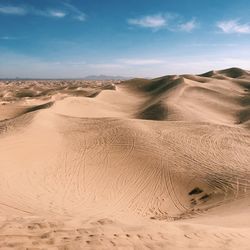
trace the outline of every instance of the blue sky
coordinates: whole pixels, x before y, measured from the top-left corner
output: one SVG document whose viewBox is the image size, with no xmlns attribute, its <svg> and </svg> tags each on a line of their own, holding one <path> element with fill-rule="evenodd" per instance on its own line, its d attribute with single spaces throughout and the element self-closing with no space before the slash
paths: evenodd
<svg viewBox="0 0 250 250">
<path fill-rule="evenodd" d="M 42 77 L 46 78 L 79 77 L 95 74 L 101 74 L 146 77 L 152 77 L 169 74 L 192 73 L 200 73 L 208 70 L 225 68 L 235 66 L 250 69 L 250 0 L 244 0 L 125 0 L 45 0 L 41 1 L 33 0 L 0 0 L 0 77 Z"/>
</svg>

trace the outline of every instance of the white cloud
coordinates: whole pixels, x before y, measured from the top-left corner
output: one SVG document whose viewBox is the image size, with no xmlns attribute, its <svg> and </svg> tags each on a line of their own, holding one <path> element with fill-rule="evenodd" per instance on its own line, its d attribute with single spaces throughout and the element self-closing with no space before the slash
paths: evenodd
<svg viewBox="0 0 250 250">
<path fill-rule="evenodd" d="M 80 14 L 82 15 L 78 15 L 74 17 L 76 19 L 80 21 L 85 21 L 86 19 L 86 15 L 84 14 Z"/>
<path fill-rule="evenodd" d="M 144 65 L 148 65 L 163 64 L 164 62 L 163 60 L 155 59 L 119 59 L 118 61 L 121 63 L 129 65 L 137 65 L 139 66 Z"/>
<path fill-rule="evenodd" d="M 3 6 L 4 5 L 0 6 L 0 14 L 15 15 L 25 15 L 27 12 L 25 8 L 16 6 L 9 6 L 11 5 Z"/>
<path fill-rule="evenodd" d="M 61 18 L 68 16 L 79 21 L 85 21 L 86 17 L 85 13 L 81 11 L 71 4 L 65 3 L 58 7 L 59 8 L 54 8 L 40 9 L 30 6 L 21 7 L 19 6 L 15 6 L 5 5 L 7 6 L 0 5 L 0 14 L 17 15 L 32 15 L 48 17 Z"/>
<path fill-rule="evenodd" d="M 184 22 L 182 17 L 178 14 L 168 13 L 163 14 L 159 13 L 161 14 L 149 15 L 135 18 L 129 19 L 127 21 L 130 25 L 143 28 L 148 28 L 156 31 L 162 29 L 166 29 L 173 32 L 183 31 L 184 32 L 190 32 L 199 26 L 194 17 L 192 20 Z"/>
<path fill-rule="evenodd" d="M 68 3 L 64 3 L 64 6 L 72 12 L 73 14 L 74 19 L 78 20 L 79 21 L 85 21 L 86 19 L 86 14 L 77 8 L 73 5 Z"/>
<path fill-rule="evenodd" d="M 250 23 L 240 23 L 239 20 L 230 20 L 226 21 L 221 21 L 217 23 L 217 27 L 223 32 L 229 34 L 235 33 L 242 34 L 250 34 Z"/>
<path fill-rule="evenodd" d="M 53 17 L 62 18 L 66 16 L 67 14 L 65 12 L 58 10 L 49 10 L 48 12 L 48 16 L 49 15 Z"/>
<path fill-rule="evenodd" d="M 61 10 L 53 9 L 42 10 L 33 8 L 30 8 L 29 11 L 29 13 L 34 15 L 48 17 L 60 18 L 64 18 L 67 14 L 67 13 Z"/>
<path fill-rule="evenodd" d="M 197 28 L 198 25 L 195 19 L 193 19 L 187 22 L 183 23 L 182 22 L 179 26 L 179 27 L 181 31 L 190 32 L 196 28 Z"/>
<path fill-rule="evenodd" d="M 128 19 L 128 23 L 132 25 L 138 26 L 146 28 L 151 28 L 158 29 L 163 27 L 166 26 L 167 22 L 166 18 L 161 15 L 162 14 L 157 14 L 155 15 L 149 16 L 145 16 L 140 18 Z"/>
</svg>

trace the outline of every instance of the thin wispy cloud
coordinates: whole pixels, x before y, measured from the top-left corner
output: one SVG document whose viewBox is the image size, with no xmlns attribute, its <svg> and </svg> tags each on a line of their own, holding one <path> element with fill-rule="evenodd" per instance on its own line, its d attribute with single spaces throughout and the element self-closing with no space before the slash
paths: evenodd
<svg viewBox="0 0 250 250">
<path fill-rule="evenodd" d="M 172 13 L 168 13 L 164 14 L 158 13 L 158 14 L 142 16 L 141 17 L 131 18 L 127 20 L 128 24 L 131 26 L 142 28 L 148 28 L 155 31 L 162 29 L 166 29 L 173 32 L 181 31 L 186 32 L 190 32 L 199 26 L 198 25 L 198 24 L 194 18 L 191 20 L 187 21 L 183 21 L 183 19 L 180 15 Z"/>
<path fill-rule="evenodd" d="M 214 47 L 233 47 L 240 46 L 235 43 L 190 43 L 188 44 L 183 45 L 186 47 L 211 47 L 209 48 Z"/>
<path fill-rule="evenodd" d="M 86 17 L 86 14 L 77 8 L 73 5 L 68 3 L 64 3 L 64 6 L 70 10 L 73 14 L 73 18 L 74 18 L 80 21 L 85 21 Z"/>
<path fill-rule="evenodd" d="M 29 14 L 39 16 L 48 17 L 57 18 L 61 19 L 59 18 L 63 18 L 68 14 L 64 11 L 59 9 L 48 9 L 44 10 L 36 9 L 32 7 L 33 8 L 29 8 Z"/>
<path fill-rule="evenodd" d="M 124 66 L 124 65 L 113 63 L 98 63 L 94 64 L 89 64 L 87 65 L 91 68 L 100 69 L 114 69 L 123 68 Z"/>
<path fill-rule="evenodd" d="M 39 9 L 32 6 L 26 5 L 28 6 L 13 6 L 9 5 L 3 6 L 5 5 L 0 5 L 0 14 L 11 15 L 18 15 L 22 16 L 27 15 L 32 15 L 39 16 L 56 18 L 60 19 L 64 18 L 68 16 L 79 21 L 85 21 L 86 17 L 85 13 L 79 10 L 79 9 L 72 5 L 67 3 L 64 3 L 57 7 L 58 8 L 53 8 Z"/>
<path fill-rule="evenodd" d="M 179 28 L 181 31 L 190 32 L 199 26 L 198 25 L 198 24 L 195 19 L 193 19 L 189 21 L 181 24 L 180 23 Z"/>
<path fill-rule="evenodd" d="M 167 22 L 167 20 L 164 16 L 160 14 L 155 14 L 157 15 L 147 16 L 146 16 L 138 18 L 128 19 L 128 23 L 131 25 L 133 25 L 146 28 L 151 28 L 158 29 L 166 26 Z"/>
<path fill-rule="evenodd" d="M 121 58 L 123 59 L 118 59 L 113 62 L 115 63 L 101 63 L 91 64 L 87 64 L 88 67 L 98 69 L 114 69 L 112 70 L 119 69 L 125 69 L 132 66 L 144 66 L 155 65 L 164 64 L 165 62 L 165 61 L 158 59 L 147 59 L 131 58 L 127 59 L 125 58 Z"/>
<path fill-rule="evenodd" d="M 49 10 L 48 13 L 49 15 L 54 17 L 61 18 L 65 17 L 67 14 L 65 12 L 58 10 Z"/>
<path fill-rule="evenodd" d="M 16 37 L 6 36 L 2 36 L 1 38 L 0 36 L 0 40 L 17 40 L 20 38 Z"/>
<path fill-rule="evenodd" d="M 233 20 L 221 21 L 217 23 L 217 27 L 224 33 L 229 34 L 237 33 L 238 34 L 250 34 L 250 23 L 240 23 L 240 21 L 236 19 Z"/>
<path fill-rule="evenodd" d="M 163 60 L 155 59 L 141 59 L 133 58 L 135 59 L 131 58 L 133 59 L 119 59 L 118 62 L 128 65 L 136 65 L 134 66 L 139 65 L 137 66 L 146 65 L 152 65 L 161 64 L 165 62 Z"/>
<path fill-rule="evenodd" d="M 0 5 L 0 14 L 11 15 L 24 15 L 28 12 L 27 11 L 25 8 L 17 6 L 12 6 L 8 5 L 4 6 L 5 5 Z"/>
<path fill-rule="evenodd" d="M 57 61 L 55 62 L 54 63 L 54 64 L 59 65 L 64 65 L 75 66 L 79 66 L 86 65 L 86 62 L 84 61 L 65 61 L 67 62 L 63 61 Z"/>
</svg>

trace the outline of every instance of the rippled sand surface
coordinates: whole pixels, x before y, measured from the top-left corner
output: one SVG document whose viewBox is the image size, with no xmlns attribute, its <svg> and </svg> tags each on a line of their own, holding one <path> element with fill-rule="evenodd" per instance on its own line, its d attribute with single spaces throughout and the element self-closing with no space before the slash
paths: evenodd
<svg viewBox="0 0 250 250">
<path fill-rule="evenodd" d="M 123 82 L 93 82 L 69 81 L 61 82 L 45 81 L 4 82 L 0 83 L 0 176 L 0 249 L 249 249 L 250 231 L 250 78 L 249 72 L 235 68 L 220 71 L 212 71 L 199 76 L 193 75 L 167 76 L 151 80 L 143 79 L 135 79 Z"/>
</svg>

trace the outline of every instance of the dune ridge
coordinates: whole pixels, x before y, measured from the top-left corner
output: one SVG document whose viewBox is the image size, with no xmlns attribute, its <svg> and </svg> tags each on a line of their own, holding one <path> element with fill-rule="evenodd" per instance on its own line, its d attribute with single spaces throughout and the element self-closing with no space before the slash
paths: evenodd
<svg viewBox="0 0 250 250">
<path fill-rule="evenodd" d="M 20 93 L 13 98 L 2 94 L 2 104 L 0 108 L 0 134 L 1 178 L 0 191 L 1 247 L 23 249 L 191 249 L 247 249 L 250 236 L 248 219 L 250 202 L 250 75 L 248 71 L 236 68 L 214 71 L 199 75 L 174 75 L 151 79 L 134 79 L 110 85 L 96 85 L 84 87 L 72 84 L 40 86 L 39 95 L 27 94 L 27 86 L 8 86 L 8 93 L 16 93 L 15 87 Z M 7 92 L 3 83 L 1 89 L 2 93 Z M 37 88 L 36 84 L 31 84 L 28 89 Z"/>
</svg>

